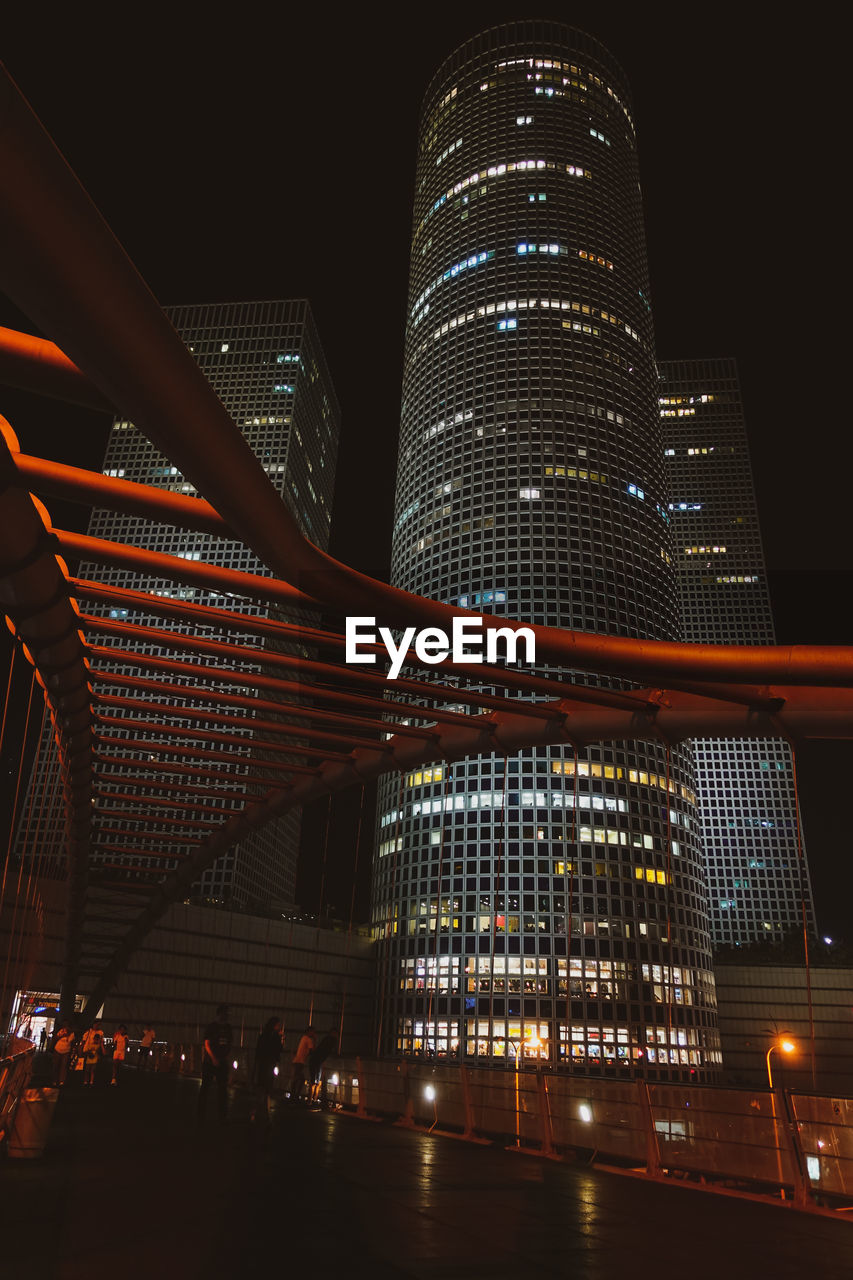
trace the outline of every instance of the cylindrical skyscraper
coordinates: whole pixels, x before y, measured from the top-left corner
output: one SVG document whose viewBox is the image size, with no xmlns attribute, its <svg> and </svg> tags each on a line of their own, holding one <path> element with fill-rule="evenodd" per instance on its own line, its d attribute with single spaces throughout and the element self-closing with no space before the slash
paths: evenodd
<svg viewBox="0 0 853 1280">
<path fill-rule="evenodd" d="M 551 23 L 520 23 L 492 29 L 469 41 L 446 60 L 427 91 L 420 127 L 392 572 L 396 585 L 461 607 L 583 631 L 663 639 L 679 638 L 634 123 L 623 73 L 606 50 L 588 35 Z M 381 1044 L 385 1051 L 455 1057 L 544 1059 L 579 1070 L 617 1074 L 642 1067 L 653 1077 L 710 1078 L 719 1063 L 707 920 L 689 755 L 649 741 L 620 749 L 526 751 L 510 760 L 490 756 L 419 770 L 381 789 L 373 925 L 382 943 Z"/>
</svg>

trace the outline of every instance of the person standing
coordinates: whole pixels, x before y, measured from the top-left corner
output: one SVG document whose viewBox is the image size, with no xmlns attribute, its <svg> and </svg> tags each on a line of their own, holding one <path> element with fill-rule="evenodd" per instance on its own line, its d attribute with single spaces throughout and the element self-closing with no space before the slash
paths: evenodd
<svg viewBox="0 0 853 1280">
<path fill-rule="evenodd" d="M 84 1086 L 94 1086 L 97 1065 L 104 1051 L 104 1039 L 100 1020 L 95 1020 L 90 1028 L 84 1033 L 80 1048 L 84 1058 Z"/>
<path fill-rule="evenodd" d="M 139 1069 L 142 1070 L 149 1068 L 153 1069 L 153 1048 L 155 1040 L 155 1031 L 152 1025 L 148 1022 L 146 1023 L 139 1041 Z"/>
<path fill-rule="evenodd" d="M 117 1085 L 119 1070 L 125 1061 L 128 1042 L 128 1037 L 126 1025 L 121 1023 L 114 1035 L 113 1040 L 112 1074 L 111 1085 Z"/>
<path fill-rule="evenodd" d="M 274 1085 L 282 1051 L 282 1023 L 278 1017 L 270 1017 L 259 1036 L 256 1048 L 254 1069 L 257 1098 L 251 1119 L 261 1119 L 266 1122 L 269 1120 L 269 1104 Z"/>
<path fill-rule="evenodd" d="M 291 1104 L 297 1102 L 300 1098 L 302 1088 L 306 1080 L 307 1065 L 309 1057 L 317 1042 L 317 1037 L 313 1027 L 309 1025 L 300 1040 L 292 1061 L 292 1073 L 289 1092 Z"/>
<path fill-rule="evenodd" d="M 67 1023 L 63 1022 L 57 1031 L 53 1046 L 54 1062 L 54 1085 L 58 1087 L 65 1083 L 76 1034 Z"/>
<path fill-rule="evenodd" d="M 212 1085 L 216 1085 L 219 1118 L 221 1123 L 225 1123 L 227 1116 L 227 1094 L 233 1033 L 228 1019 L 229 1015 L 228 1006 L 220 1005 L 216 1012 L 216 1020 L 206 1028 L 204 1036 L 201 1085 L 198 1097 L 198 1118 L 200 1122 L 204 1120 L 207 1106 L 207 1095 Z"/>
</svg>

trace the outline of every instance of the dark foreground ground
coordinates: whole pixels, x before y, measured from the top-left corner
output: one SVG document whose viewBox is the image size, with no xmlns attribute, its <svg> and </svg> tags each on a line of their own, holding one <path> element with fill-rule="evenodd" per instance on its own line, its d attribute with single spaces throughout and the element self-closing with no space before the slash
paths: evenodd
<svg viewBox="0 0 853 1280">
<path fill-rule="evenodd" d="M 676 1186 L 662 1185 L 344 1116 L 282 1106 L 266 1135 L 249 1123 L 247 1099 L 234 1098 L 230 1123 L 197 1128 L 195 1081 L 129 1073 L 119 1086 L 83 1089 L 76 1080 L 61 1095 L 48 1147 L 42 1160 L 0 1160 L 0 1276 L 80 1280 L 160 1278 L 185 1280 L 299 1275 L 299 1280 L 411 1277 L 426 1280 L 536 1280 L 559 1277 L 587 1280 L 687 1277 L 697 1280 L 853 1278 L 853 1224 Z"/>
</svg>

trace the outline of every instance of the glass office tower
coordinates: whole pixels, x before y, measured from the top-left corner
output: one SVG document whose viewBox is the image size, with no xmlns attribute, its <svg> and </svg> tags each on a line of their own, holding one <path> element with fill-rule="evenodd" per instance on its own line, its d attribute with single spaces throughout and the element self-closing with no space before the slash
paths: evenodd
<svg viewBox="0 0 853 1280">
<path fill-rule="evenodd" d="M 689 641 L 724 644 L 775 644 L 775 638 L 737 369 L 732 359 L 661 362 L 659 410 L 672 487 L 670 508 L 681 592 L 684 637 Z M 757 942 L 779 942 L 786 933 L 803 928 L 803 906 L 810 933 L 815 929 L 808 869 L 799 831 L 792 752 L 782 739 L 759 740 L 703 740 L 693 742 L 702 837 L 709 889 L 711 934 L 714 945 L 742 945 Z"/>
<path fill-rule="evenodd" d="M 438 71 L 426 94 L 419 137 L 392 570 L 396 585 L 462 607 L 561 627 L 635 637 L 679 638 L 677 599 L 633 118 L 625 76 L 604 47 L 585 34 L 551 23 L 520 23 L 487 31 L 455 51 Z M 658 1078 L 711 1078 L 719 1061 L 707 915 L 690 755 L 650 741 L 574 752 L 569 747 L 435 764 L 388 782 L 380 792 L 373 925 L 383 944 L 379 1041 L 386 1052 L 487 1059 L 539 1058 L 580 1071 L 620 1074 L 641 1069 Z"/>
<path fill-rule="evenodd" d="M 327 547 L 339 434 L 339 409 L 308 303 L 304 299 L 166 307 L 167 314 L 293 514 L 305 536 L 320 547 Z M 251 909 L 293 904 L 300 828 L 299 814 L 294 811 L 251 833 L 206 871 L 194 891 L 204 901 Z M 242 543 L 152 523 L 144 518 L 102 509 L 92 511 L 88 534 L 244 572 L 270 574 Z M 18 837 L 21 851 L 32 851 L 61 870 L 64 839 L 64 819 L 52 735 L 47 734 L 37 758 Z M 104 474 L 194 496 L 197 490 L 132 423 L 119 417 L 112 426 L 103 466 Z M 272 612 L 262 603 L 146 576 L 123 568 L 89 564 L 81 567 L 80 577 L 171 598 L 263 615 Z M 135 824 L 114 817 L 109 784 L 104 781 L 94 812 L 94 863 L 103 860 L 118 868 L 158 865 L 169 871 L 175 864 L 161 856 L 158 864 L 135 853 Z M 227 639 L 213 629 L 156 618 L 84 601 L 86 611 L 124 622 L 158 625 L 210 639 Z M 212 809 L 229 805 L 221 790 L 230 787 L 241 804 L 243 794 L 261 795 L 264 787 L 234 785 L 224 779 L 234 768 L 225 767 L 219 793 L 208 801 Z M 171 656 L 159 645 L 124 639 L 119 633 L 115 638 L 94 637 L 95 643 L 120 644 L 152 654 Z M 177 824 L 162 822 L 163 849 L 183 853 Z M 110 729 L 113 744 L 121 750 L 121 738 L 140 735 Z M 124 689 L 97 684 L 98 694 L 122 694 Z M 266 758 L 248 745 L 247 765 Z M 127 713 L 120 709 L 109 711 L 116 720 Z M 160 774 L 165 785 L 181 779 Z M 128 665 L 127 675 L 145 674 Z M 157 758 L 156 746 L 151 745 L 151 761 Z M 249 745 L 252 734 L 240 732 Z"/>
</svg>

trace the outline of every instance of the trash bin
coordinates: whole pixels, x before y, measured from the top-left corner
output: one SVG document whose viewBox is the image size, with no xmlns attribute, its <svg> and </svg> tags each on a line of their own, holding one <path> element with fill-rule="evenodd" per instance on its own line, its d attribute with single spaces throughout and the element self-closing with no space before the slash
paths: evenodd
<svg viewBox="0 0 853 1280">
<path fill-rule="evenodd" d="M 18 1104 L 12 1129 L 9 1135 L 7 1147 L 8 1155 L 15 1158 L 29 1158 L 38 1157 L 43 1154 L 49 1130 L 59 1093 L 58 1088 L 30 1088 L 25 1091 Z"/>
</svg>

